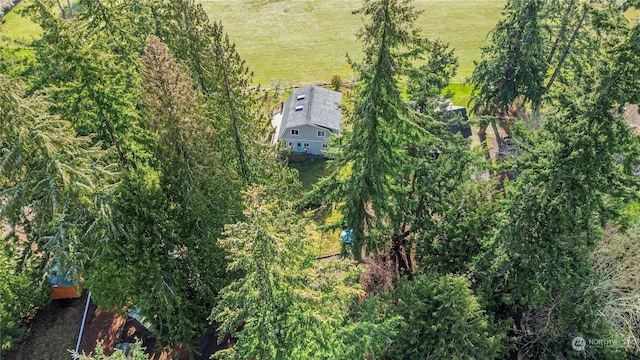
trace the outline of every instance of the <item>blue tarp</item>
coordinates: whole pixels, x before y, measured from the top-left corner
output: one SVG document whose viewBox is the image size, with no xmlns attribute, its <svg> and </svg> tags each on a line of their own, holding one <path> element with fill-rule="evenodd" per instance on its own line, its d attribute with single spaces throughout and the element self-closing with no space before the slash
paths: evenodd
<svg viewBox="0 0 640 360">
<path fill-rule="evenodd" d="M 341 241 L 346 244 L 352 244 L 353 240 L 353 230 L 351 229 L 343 229 L 341 232 L 340 237 Z"/>
<path fill-rule="evenodd" d="M 49 273 L 49 283 L 53 286 L 60 286 L 71 287 L 75 285 L 73 281 L 67 279 L 68 271 L 60 271 L 57 267 L 53 267 Z"/>
</svg>

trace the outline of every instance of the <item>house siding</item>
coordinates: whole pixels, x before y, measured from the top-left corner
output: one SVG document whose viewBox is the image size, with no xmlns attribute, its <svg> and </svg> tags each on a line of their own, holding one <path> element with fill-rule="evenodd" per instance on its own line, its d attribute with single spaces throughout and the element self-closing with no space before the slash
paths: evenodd
<svg viewBox="0 0 640 360">
<path fill-rule="evenodd" d="M 298 142 L 302 148 L 305 142 L 310 145 L 307 149 L 307 153 L 315 155 L 322 155 L 325 149 L 322 148 L 322 144 L 326 144 L 331 133 L 329 130 L 314 126 L 306 125 L 292 127 L 287 129 L 283 137 L 285 147 L 288 147 L 288 143 L 293 143 L 292 150 L 294 151 L 298 151 L 297 146 Z M 316 133 L 320 130 L 324 130 L 326 135 L 325 137 L 318 137 Z M 300 135 L 291 135 L 291 129 L 297 129 Z"/>
</svg>

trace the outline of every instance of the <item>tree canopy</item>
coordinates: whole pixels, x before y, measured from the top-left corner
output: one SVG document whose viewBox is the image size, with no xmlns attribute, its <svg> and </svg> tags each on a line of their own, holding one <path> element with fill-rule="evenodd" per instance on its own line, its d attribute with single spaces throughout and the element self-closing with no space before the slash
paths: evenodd
<svg viewBox="0 0 640 360">
<path fill-rule="evenodd" d="M 450 112 L 447 87 L 458 66 L 452 45 L 423 37 L 414 24 L 421 13 L 410 0 L 367 0 L 353 13 L 364 21 L 358 36 L 364 50 L 361 62 L 348 59 L 359 79 L 352 86 L 332 78 L 333 86 L 344 92 L 342 133 L 331 138 L 327 175 L 304 195 L 295 169 L 279 159 L 270 141 L 269 110 L 286 94 L 254 86 L 250 72 L 221 23 L 210 22 L 201 5 L 192 0 L 91 0 L 67 1 L 35 0 L 27 11 L 44 32 L 34 43 L 34 56 L 21 63 L 0 61 L 0 92 L 0 351 L 9 350 L 29 335 L 25 321 L 47 303 L 47 272 L 56 267 L 91 291 L 97 304 L 124 312 L 135 307 L 149 320 L 160 347 L 183 345 L 195 356 L 197 338 L 212 330 L 231 345 L 213 356 L 226 359 L 443 359 L 539 359 L 576 358 L 615 359 L 637 356 L 639 296 L 636 265 L 640 152 L 639 137 L 624 117 L 627 105 L 640 103 L 640 24 L 632 24 L 622 15 L 638 1 L 509 0 L 472 75 L 472 124 L 485 145 L 488 124 L 506 131 L 508 140 L 497 130 L 498 143 L 510 150 L 487 162 L 480 145 L 453 132 L 451 125 L 464 122 Z M 341 256 L 321 257 L 320 244 L 341 229 L 354 236 L 341 242 Z M 123 358 L 120 352 L 108 358 L 98 346 L 94 359 Z M 584 350 L 571 345 L 574 338 L 586 338 Z M 333 213 L 333 224 L 320 224 Z M 139 349 L 134 357 L 147 358 Z"/>
</svg>

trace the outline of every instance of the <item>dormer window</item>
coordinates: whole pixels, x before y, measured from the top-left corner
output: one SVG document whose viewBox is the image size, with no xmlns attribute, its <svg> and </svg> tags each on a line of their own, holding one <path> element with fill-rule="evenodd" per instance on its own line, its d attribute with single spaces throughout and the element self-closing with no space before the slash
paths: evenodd
<svg viewBox="0 0 640 360">
<path fill-rule="evenodd" d="M 299 111 L 303 110 L 303 106 L 301 105 L 299 105 L 295 107 L 295 111 Z"/>
<path fill-rule="evenodd" d="M 320 137 L 324 137 L 326 136 L 326 132 L 323 130 L 318 130 L 317 132 L 317 136 Z"/>
<path fill-rule="evenodd" d="M 298 134 L 299 136 L 299 130 L 297 129 L 291 129 L 290 131 L 291 135 L 297 136 Z"/>
<path fill-rule="evenodd" d="M 296 99 L 298 100 L 302 100 L 305 99 L 305 94 L 300 94 L 302 95 L 298 95 Z"/>
</svg>

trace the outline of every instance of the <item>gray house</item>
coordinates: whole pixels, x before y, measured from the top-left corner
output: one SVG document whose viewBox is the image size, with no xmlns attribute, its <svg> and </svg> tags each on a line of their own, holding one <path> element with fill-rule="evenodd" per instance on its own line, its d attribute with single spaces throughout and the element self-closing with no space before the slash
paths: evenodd
<svg viewBox="0 0 640 360">
<path fill-rule="evenodd" d="M 294 89 L 287 101 L 271 121 L 275 131 L 272 141 L 273 145 L 279 143 L 283 149 L 289 149 L 294 152 L 304 152 L 315 155 L 322 155 L 328 148 L 327 140 L 331 134 L 340 134 L 341 112 L 340 108 L 342 93 L 315 86 L 307 86 Z"/>
</svg>

